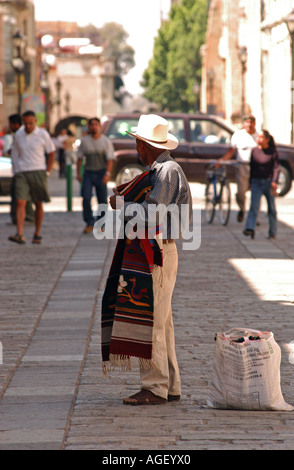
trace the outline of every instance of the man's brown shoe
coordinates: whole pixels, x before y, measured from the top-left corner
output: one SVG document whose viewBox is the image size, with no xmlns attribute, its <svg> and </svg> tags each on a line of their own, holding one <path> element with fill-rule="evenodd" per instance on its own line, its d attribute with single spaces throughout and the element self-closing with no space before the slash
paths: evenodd
<svg viewBox="0 0 294 470">
<path fill-rule="evenodd" d="M 85 234 L 87 234 L 93 232 L 93 226 L 86 226 L 83 232 Z"/>
<path fill-rule="evenodd" d="M 181 399 L 181 395 L 168 395 L 168 402 L 180 401 Z"/>
<path fill-rule="evenodd" d="M 152 393 L 151 391 L 147 390 L 141 390 L 141 391 L 134 395 L 128 398 L 123 399 L 123 403 L 126 405 L 136 406 L 143 405 L 157 405 L 166 404 L 167 400 Z"/>
</svg>

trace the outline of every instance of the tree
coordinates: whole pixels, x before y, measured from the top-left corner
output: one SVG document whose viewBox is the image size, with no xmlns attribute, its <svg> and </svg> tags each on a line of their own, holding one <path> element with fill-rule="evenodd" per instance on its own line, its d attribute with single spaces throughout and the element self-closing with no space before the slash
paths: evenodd
<svg viewBox="0 0 294 470">
<path fill-rule="evenodd" d="M 134 57 L 135 51 L 126 41 L 129 35 L 124 29 L 121 25 L 113 22 L 111 23 L 107 23 L 100 29 L 100 33 L 102 37 L 103 41 L 103 54 L 109 57 L 114 58 L 116 71 L 119 76 L 127 74 L 131 68 L 135 65 Z"/>
<path fill-rule="evenodd" d="M 115 63 L 115 70 L 119 76 L 124 75 L 135 65 L 134 57 L 135 51 L 131 46 L 127 44 L 128 33 L 124 30 L 123 26 L 117 23 L 112 22 L 104 24 L 101 28 L 98 28 L 92 24 L 79 28 L 79 32 L 82 37 L 88 37 L 92 43 L 98 46 L 103 46 L 103 55 L 114 59 Z"/>
<path fill-rule="evenodd" d="M 158 104 L 162 110 L 184 112 L 190 112 L 195 109 L 196 99 L 194 89 L 196 82 L 200 83 L 201 75 L 201 65 L 200 47 L 205 41 L 205 37 L 207 21 L 207 0 L 182 0 L 181 4 L 174 4 L 170 13 L 170 19 L 162 24 L 154 43 L 153 57 L 143 75 L 142 87 L 145 89 L 144 96 L 150 100 Z"/>
<path fill-rule="evenodd" d="M 127 74 L 131 68 L 133 68 L 135 64 L 134 58 L 135 52 L 131 46 L 127 44 L 128 33 L 124 30 L 123 26 L 114 22 L 104 24 L 101 28 L 97 28 L 91 24 L 85 27 L 80 29 L 81 34 L 90 38 L 91 42 L 94 44 L 103 46 L 102 56 L 109 57 L 114 61 L 115 72 L 114 95 L 115 99 L 120 103 L 121 103 L 126 93 L 123 87 L 124 85 L 122 76 Z"/>
<path fill-rule="evenodd" d="M 79 33 L 81 37 L 86 37 L 90 39 L 91 43 L 95 45 L 96 46 L 102 46 L 103 41 L 101 36 L 100 29 L 98 28 L 94 25 L 90 23 L 89 25 L 79 27 Z"/>
</svg>

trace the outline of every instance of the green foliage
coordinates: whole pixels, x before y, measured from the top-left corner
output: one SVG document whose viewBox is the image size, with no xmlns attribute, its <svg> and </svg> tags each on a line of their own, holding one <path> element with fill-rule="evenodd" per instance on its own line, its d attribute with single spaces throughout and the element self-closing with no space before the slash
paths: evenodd
<svg viewBox="0 0 294 470">
<path fill-rule="evenodd" d="M 105 23 L 100 29 L 91 24 L 84 27 L 80 27 L 79 31 L 82 36 L 89 37 L 92 43 L 94 44 L 103 46 L 103 55 L 112 58 L 114 61 L 116 73 L 120 76 L 127 74 L 130 69 L 134 67 L 135 63 L 134 57 L 135 51 L 127 42 L 129 35 L 120 24 L 113 22 Z"/>
<path fill-rule="evenodd" d="M 104 50 L 103 55 L 114 58 L 115 60 L 116 71 L 121 75 L 126 74 L 134 65 L 134 55 L 135 51 L 126 41 L 129 35 L 124 29 L 122 25 L 113 22 L 111 23 L 106 23 L 100 30 L 101 35 L 103 39 L 103 44 Z"/>
<path fill-rule="evenodd" d="M 143 80 L 141 84 L 145 90 L 144 96 L 159 105 L 162 110 L 184 112 L 192 112 L 195 108 L 196 99 L 194 88 L 196 82 L 200 83 L 201 77 L 201 62 L 200 49 L 201 45 L 205 43 L 205 37 L 207 22 L 207 0 L 182 0 L 181 4 L 175 4 L 172 8 L 170 14 L 170 19 L 162 24 L 154 43 L 153 56 L 143 76 Z"/>
</svg>

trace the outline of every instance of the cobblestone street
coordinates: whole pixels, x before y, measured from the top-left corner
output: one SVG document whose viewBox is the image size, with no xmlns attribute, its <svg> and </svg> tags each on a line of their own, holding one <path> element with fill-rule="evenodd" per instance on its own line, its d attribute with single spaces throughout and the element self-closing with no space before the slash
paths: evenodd
<svg viewBox="0 0 294 470">
<path fill-rule="evenodd" d="M 133 372 L 115 372 L 108 380 L 102 376 L 100 350 L 100 317 L 101 299 L 115 245 L 115 241 L 97 240 L 91 235 L 82 235 L 83 225 L 77 188 L 75 188 L 74 212 L 67 214 L 59 180 L 51 180 L 52 203 L 47 205 L 42 246 L 33 246 L 30 242 L 34 227 L 26 227 L 27 244 L 23 246 L 12 245 L 7 239 L 14 227 L 9 225 L 8 208 L 0 204 L 1 250 L 1 273 L 0 338 L 3 348 L 3 363 L 0 367 L 0 449 L 131 450 L 184 450 L 294 449 L 294 412 L 262 412 L 208 409 L 206 402 L 213 358 L 215 333 L 235 327 L 241 327 L 272 331 L 282 351 L 281 384 L 283 395 L 287 403 L 294 405 L 294 366 L 289 359 L 290 342 L 294 340 L 294 191 L 277 201 L 279 221 L 277 240 L 267 241 L 268 218 L 263 211 L 255 240 L 250 240 L 242 235 L 243 225 L 237 223 L 235 205 L 228 226 L 223 228 L 217 218 L 208 226 L 202 217 L 201 248 L 195 251 L 185 251 L 179 242 L 179 272 L 173 302 L 177 351 L 182 379 L 182 401 L 158 407 L 123 407 L 122 398 L 139 390 L 139 375 L 135 362 Z M 193 192 L 196 211 L 203 206 L 204 187 L 196 184 Z"/>
</svg>

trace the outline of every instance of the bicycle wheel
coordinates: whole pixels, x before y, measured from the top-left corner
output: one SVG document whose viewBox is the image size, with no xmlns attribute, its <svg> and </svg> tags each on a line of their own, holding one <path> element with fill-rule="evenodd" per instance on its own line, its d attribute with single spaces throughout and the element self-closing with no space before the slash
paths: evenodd
<svg viewBox="0 0 294 470">
<path fill-rule="evenodd" d="M 208 223 L 212 223 L 214 218 L 215 212 L 215 199 L 214 186 L 212 182 L 208 182 L 206 187 L 205 194 L 205 212 L 206 220 Z"/>
<path fill-rule="evenodd" d="M 220 221 L 223 226 L 227 225 L 229 221 L 230 213 L 231 193 L 229 183 L 226 179 L 222 184 L 220 195 L 219 202 L 218 212 Z"/>
</svg>

